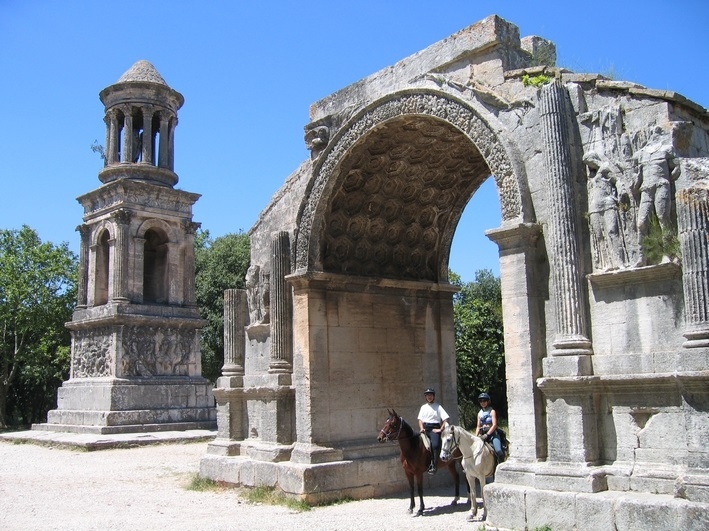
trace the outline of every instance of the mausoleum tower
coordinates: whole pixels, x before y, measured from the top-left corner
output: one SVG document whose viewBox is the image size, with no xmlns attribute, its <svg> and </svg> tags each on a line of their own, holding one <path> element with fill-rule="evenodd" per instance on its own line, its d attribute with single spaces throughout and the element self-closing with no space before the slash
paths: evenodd
<svg viewBox="0 0 709 531">
<path fill-rule="evenodd" d="M 80 271 L 77 308 L 68 326 L 72 334 L 71 378 L 58 390 L 58 408 L 48 413 L 47 429 L 109 433 L 215 427 L 216 414 L 210 384 L 202 377 L 198 330 L 204 325 L 195 303 L 194 235 L 199 224 L 192 221 L 192 206 L 200 196 L 173 188 L 179 179 L 174 170 L 174 133 L 178 120 L 177 113 L 184 101 L 182 94 L 170 88 L 149 61 L 138 61 L 114 84 L 101 91 L 100 97 L 105 107 L 106 139 L 103 168 L 99 173 L 100 187 L 78 198 L 84 209 L 84 223 L 77 228 L 81 232 Z"/>
</svg>

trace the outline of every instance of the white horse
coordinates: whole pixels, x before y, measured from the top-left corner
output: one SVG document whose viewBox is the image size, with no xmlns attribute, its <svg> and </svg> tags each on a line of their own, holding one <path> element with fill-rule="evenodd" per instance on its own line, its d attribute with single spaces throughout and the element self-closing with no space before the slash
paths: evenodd
<svg viewBox="0 0 709 531">
<path fill-rule="evenodd" d="M 441 433 L 442 444 L 440 458 L 444 460 L 449 459 L 457 447 L 462 452 L 462 467 L 465 472 L 470 489 L 471 512 L 467 521 L 475 521 L 477 513 L 477 504 L 475 492 L 475 478 L 479 481 L 483 506 L 483 510 L 481 520 L 485 520 L 486 510 L 484 493 L 485 479 L 494 475 L 496 464 L 496 458 L 493 450 L 480 438 L 459 426 L 449 425 Z"/>
</svg>

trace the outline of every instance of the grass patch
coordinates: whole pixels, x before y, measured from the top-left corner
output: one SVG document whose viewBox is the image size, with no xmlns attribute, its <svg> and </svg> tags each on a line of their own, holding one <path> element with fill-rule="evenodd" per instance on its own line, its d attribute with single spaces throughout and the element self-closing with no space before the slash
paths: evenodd
<svg viewBox="0 0 709 531">
<path fill-rule="evenodd" d="M 185 488 L 188 490 L 201 492 L 212 491 L 220 491 L 225 489 L 226 487 L 221 483 L 208 478 L 203 478 L 198 474 L 194 474 Z"/>
<path fill-rule="evenodd" d="M 281 492 L 271 487 L 260 486 L 248 489 L 241 495 L 249 502 L 257 504 L 278 505 L 284 506 L 292 510 L 300 512 L 309 511 L 312 507 L 304 501 L 290 498 Z"/>
</svg>

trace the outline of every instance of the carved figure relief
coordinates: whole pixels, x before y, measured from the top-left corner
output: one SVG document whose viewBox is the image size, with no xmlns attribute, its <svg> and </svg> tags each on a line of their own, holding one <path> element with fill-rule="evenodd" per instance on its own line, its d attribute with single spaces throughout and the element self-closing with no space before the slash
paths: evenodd
<svg viewBox="0 0 709 531">
<path fill-rule="evenodd" d="M 245 281 L 249 311 L 250 325 L 263 324 L 270 323 L 270 274 L 262 272 L 260 266 L 254 264 L 248 268 Z"/>
<path fill-rule="evenodd" d="M 83 378 L 112 376 L 111 368 L 112 364 L 111 348 L 112 344 L 112 335 L 109 326 L 90 330 L 78 330 L 73 333 L 73 341 L 71 378 Z"/>
<path fill-rule="evenodd" d="M 125 327 L 123 335 L 123 345 L 124 353 L 121 363 L 123 375 L 131 377 L 173 376 L 180 376 L 189 375 L 190 355 L 195 337 L 195 330 L 182 330 L 160 327 Z"/>
<path fill-rule="evenodd" d="M 588 183 L 588 214 L 594 270 L 601 271 L 638 267 L 671 260 L 669 241 L 675 237 L 672 219 L 672 183 L 679 175 L 670 136 L 659 125 L 651 129 L 631 132 L 626 131 L 623 122 L 623 109 L 619 106 L 613 106 L 589 113 L 581 118 L 591 129 L 583 160 L 587 169 Z M 647 257 L 648 237 L 655 219 L 660 226 L 662 258 Z"/>
<path fill-rule="evenodd" d="M 638 165 L 634 187 L 639 193 L 639 205 L 637 225 L 639 246 L 639 255 L 636 266 L 642 266 L 646 264 L 647 258 L 644 251 L 644 242 L 649 233 L 652 214 L 654 214 L 659 223 L 662 238 L 665 242 L 673 236 L 673 231 L 671 219 L 672 182 L 678 178 L 680 169 L 674 162 L 675 155 L 671 143 L 664 134 L 662 128 L 657 127 L 652 130 L 651 136 L 646 145 L 633 156 Z M 671 261 L 667 247 L 663 245 L 662 264 Z"/>
</svg>

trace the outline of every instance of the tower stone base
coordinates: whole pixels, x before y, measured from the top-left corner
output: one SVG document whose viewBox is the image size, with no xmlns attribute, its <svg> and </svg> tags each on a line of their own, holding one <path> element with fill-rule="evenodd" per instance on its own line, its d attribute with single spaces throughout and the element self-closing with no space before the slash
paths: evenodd
<svg viewBox="0 0 709 531">
<path fill-rule="evenodd" d="M 58 407 L 48 413 L 47 424 L 33 425 L 33 429 L 82 433 L 106 434 L 197 429 L 216 429 L 216 410 L 213 405 L 211 385 L 206 379 L 199 377 L 167 377 L 155 379 L 142 378 L 126 379 L 102 378 L 67 380 L 58 391 Z"/>
</svg>

